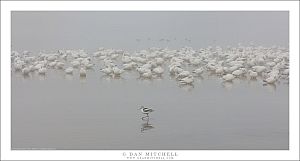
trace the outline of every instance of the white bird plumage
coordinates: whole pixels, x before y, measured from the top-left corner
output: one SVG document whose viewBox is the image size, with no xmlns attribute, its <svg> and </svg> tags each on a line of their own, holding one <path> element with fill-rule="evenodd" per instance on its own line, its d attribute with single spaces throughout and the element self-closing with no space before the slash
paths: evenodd
<svg viewBox="0 0 300 161">
<path fill-rule="evenodd" d="M 86 77 L 87 72 L 85 68 L 81 67 L 79 71 L 80 77 Z"/>
<path fill-rule="evenodd" d="M 203 79 L 202 74 L 207 77 L 214 76 L 230 82 L 236 78 L 240 80 L 247 79 L 263 80 L 263 84 L 274 84 L 283 79 L 288 81 L 289 75 L 289 52 L 288 48 L 278 47 L 246 46 L 240 45 L 236 47 L 228 47 L 224 48 L 219 46 L 196 49 L 189 47 L 183 47 L 176 50 L 167 48 L 151 48 L 130 53 L 130 52 L 118 49 L 106 48 L 101 47 L 96 51 L 90 54 L 82 49 L 74 50 L 42 51 L 35 53 L 28 51 L 19 52 L 15 51 L 11 52 L 12 71 L 17 73 L 20 72 L 24 75 L 34 76 L 34 73 L 45 74 L 49 69 L 50 73 L 58 69 L 64 70 L 65 74 L 72 74 L 74 69 L 79 70 L 79 76 L 86 76 L 88 70 L 101 66 L 105 67 L 99 70 L 106 75 L 111 76 L 112 79 L 116 79 L 122 75 L 126 78 L 130 74 L 136 73 L 143 79 L 152 79 L 160 77 L 169 73 L 171 79 L 178 82 L 180 85 L 187 84 L 191 85 L 199 78 Z M 163 38 L 164 42 L 169 39 Z"/>
</svg>

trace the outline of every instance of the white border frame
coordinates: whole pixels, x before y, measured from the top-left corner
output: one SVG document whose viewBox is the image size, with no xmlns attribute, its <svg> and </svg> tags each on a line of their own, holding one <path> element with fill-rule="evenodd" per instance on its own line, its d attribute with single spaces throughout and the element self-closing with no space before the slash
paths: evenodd
<svg viewBox="0 0 300 161">
<path fill-rule="evenodd" d="M 289 112 L 290 126 L 290 150 L 197 150 L 172 150 L 172 152 L 176 152 L 180 155 L 173 160 L 197 160 L 201 159 L 210 160 L 239 160 L 243 159 L 252 160 L 299 160 L 299 45 L 299 2 L 295 1 L 283 2 L 285 1 L 246 1 L 242 2 L 232 1 L 188 1 L 184 2 L 180 1 L 126 1 L 72 1 L 20 1 L 1 1 L 1 155 L 1 159 L 6 160 L 58 160 L 124 160 L 123 152 L 138 152 L 134 150 L 83 150 L 85 151 L 77 150 L 11 150 L 11 98 L 11 73 L 10 66 L 11 20 L 11 16 L 10 12 L 18 10 L 27 11 L 42 11 L 46 10 L 57 11 L 85 10 L 118 11 L 144 11 L 148 10 L 155 11 L 174 11 L 172 10 L 181 11 L 189 10 L 200 11 L 239 11 L 243 10 L 254 11 L 289 11 L 290 19 L 290 42 L 290 75 L 289 102 L 290 108 Z M 147 152 L 152 151 L 156 150 L 147 150 Z M 167 150 L 158 150 L 162 152 Z"/>
</svg>

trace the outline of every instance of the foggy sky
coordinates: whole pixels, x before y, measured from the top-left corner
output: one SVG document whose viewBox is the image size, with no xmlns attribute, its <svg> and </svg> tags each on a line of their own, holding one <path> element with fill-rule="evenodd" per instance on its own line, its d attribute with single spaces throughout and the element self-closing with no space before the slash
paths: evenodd
<svg viewBox="0 0 300 161">
<path fill-rule="evenodd" d="M 257 45 L 263 45 L 267 46 L 274 45 L 278 45 L 288 47 L 289 31 L 289 17 L 288 12 L 279 11 L 277 12 L 190 12 L 126 12 L 86 12 L 82 11 L 74 12 L 40 12 L 12 11 L 12 46 L 13 50 L 28 50 L 32 51 L 47 50 L 54 50 L 66 48 L 94 50 L 101 46 L 111 48 L 119 48 L 129 50 L 135 50 L 154 46 L 163 47 L 178 48 L 187 45 L 195 48 L 206 47 L 210 45 L 218 45 L 225 46 L 230 45 L 234 46 L 238 43 L 248 44 L 252 42 Z M 162 38 L 170 39 L 170 42 L 158 41 Z M 191 42 L 184 40 L 189 38 Z M 136 39 L 142 40 L 138 43 Z"/>
</svg>

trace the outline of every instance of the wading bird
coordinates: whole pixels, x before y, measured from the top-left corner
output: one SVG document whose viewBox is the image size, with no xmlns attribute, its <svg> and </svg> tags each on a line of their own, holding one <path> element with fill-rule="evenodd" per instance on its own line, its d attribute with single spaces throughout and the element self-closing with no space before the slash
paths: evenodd
<svg viewBox="0 0 300 161">
<path fill-rule="evenodd" d="M 153 109 L 142 106 L 138 109 L 140 109 L 142 113 L 148 115 L 144 117 L 142 117 L 142 119 L 145 118 L 149 117 L 149 113 L 153 112 L 154 110 Z"/>
</svg>

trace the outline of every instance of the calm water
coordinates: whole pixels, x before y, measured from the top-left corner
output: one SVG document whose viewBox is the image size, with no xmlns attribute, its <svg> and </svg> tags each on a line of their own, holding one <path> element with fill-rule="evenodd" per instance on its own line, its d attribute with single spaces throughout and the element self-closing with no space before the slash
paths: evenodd
<svg viewBox="0 0 300 161">
<path fill-rule="evenodd" d="M 206 75 L 202 78 L 198 78 L 193 87 L 189 86 L 179 87 L 177 83 L 166 74 L 162 80 L 139 80 L 134 72 L 124 74 L 123 78 L 113 79 L 105 77 L 98 71 L 89 71 L 85 79 L 79 78 L 78 70 L 73 76 L 66 77 L 63 71 L 52 70 L 44 77 L 36 75 L 26 78 L 19 73 L 12 73 L 12 149 L 40 148 L 59 149 L 288 149 L 288 85 L 283 81 L 275 86 L 263 86 L 260 80 L 255 81 L 243 80 L 236 80 L 232 83 L 223 84 L 219 78 Z M 149 106 L 155 109 L 148 121 L 141 119 L 142 115 L 138 109 L 141 105 Z"/>
</svg>

